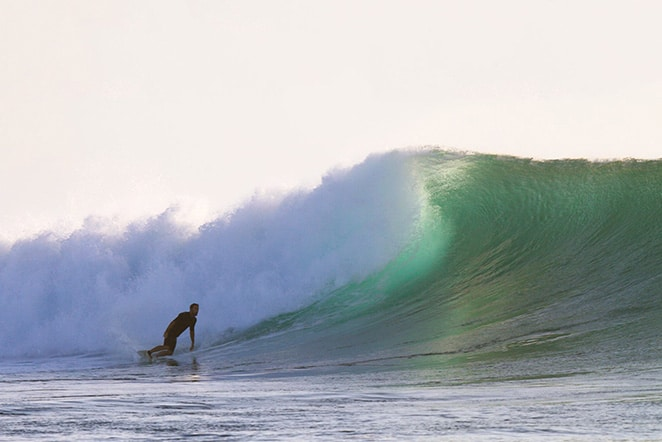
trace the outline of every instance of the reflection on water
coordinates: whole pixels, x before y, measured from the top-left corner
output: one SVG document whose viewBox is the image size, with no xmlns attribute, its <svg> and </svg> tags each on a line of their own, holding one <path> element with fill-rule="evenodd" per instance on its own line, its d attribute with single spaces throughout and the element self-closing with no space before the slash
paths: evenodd
<svg viewBox="0 0 662 442">
<path fill-rule="evenodd" d="M 488 440 L 508 438 L 593 440 L 606 436 L 627 440 L 658 440 L 662 432 L 662 409 L 660 405 L 662 374 L 659 369 L 616 374 L 580 374 L 570 377 L 450 385 L 440 382 L 431 388 L 429 376 L 437 377 L 441 373 L 401 372 L 361 373 L 355 370 L 325 374 L 293 376 L 245 376 L 210 372 L 195 359 L 179 358 L 178 364 L 128 365 L 122 368 L 90 370 L 83 372 L 51 372 L 33 373 L 28 377 L 9 375 L 0 381 L 0 414 L 3 440 L 25 440 L 26 436 L 68 441 L 73 433 L 82 439 L 116 438 L 125 440 L 148 439 L 184 439 L 203 434 L 210 440 L 229 438 L 253 440 L 305 439 L 413 439 Z"/>
</svg>

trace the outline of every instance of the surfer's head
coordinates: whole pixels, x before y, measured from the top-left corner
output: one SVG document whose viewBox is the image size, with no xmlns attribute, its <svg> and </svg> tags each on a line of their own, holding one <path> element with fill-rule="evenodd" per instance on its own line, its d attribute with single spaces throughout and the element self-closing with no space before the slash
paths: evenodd
<svg viewBox="0 0 662 442">
<path fill-rule="evenodd" d="M 190 306 L 190 312 L 192 316 L 197 316 L 199 309 L 199 305 L 196 303 L 192 303 Z"/>
</svg>

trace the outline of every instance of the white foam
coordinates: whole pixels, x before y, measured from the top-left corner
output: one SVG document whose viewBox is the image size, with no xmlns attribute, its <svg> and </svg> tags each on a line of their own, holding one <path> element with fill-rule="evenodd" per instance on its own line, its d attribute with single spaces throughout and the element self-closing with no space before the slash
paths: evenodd
<svg viewBox="0 0 662 442">
<path fill-rule="evenodd" d="M 196 340 L 203 345 L 213 341 L 226 329 L 246 327 L 271 316 L 298 308 L 326 291 L 363 278 L 379 269 L 396 256 L 409 239 L 419 208 L 417 189 L 407 163 L 407 153 L 396 152 L 371 157 L 355 168 L 331 172 L 316 189 L 279 196 L 264 194 L 257 196 L 235 211 L 196 229 L 177 221 L 182 218 L 174 208 L 150 219 L 134 222 L 122 229 L 108 229 L 97 219 L 64 238 L 49 233 L 19 241 L 0 251 L 0 323 L 5 356 L 44 356 L 82 352 L 108 352 L 142 348 L 158 344 L 169 321 L 193 301 L 201 304 Z M 188 347 L 188 337 L 184 334 L 180 345 Z"/>
</svg>

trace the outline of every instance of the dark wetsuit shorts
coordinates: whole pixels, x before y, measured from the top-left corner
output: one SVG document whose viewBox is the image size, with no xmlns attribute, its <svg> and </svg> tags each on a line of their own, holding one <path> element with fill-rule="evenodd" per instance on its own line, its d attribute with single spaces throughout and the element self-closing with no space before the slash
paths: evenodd
<svg viewBox="0 0 662 442">
<path fill-rule="evenodd" d="M 168 337 L 164 339 L 164 345 L 170 348 L 170 350 L 174 352 L 177 342 L 177 337 L 173 336 L 168 336 Z"/>
</svg>

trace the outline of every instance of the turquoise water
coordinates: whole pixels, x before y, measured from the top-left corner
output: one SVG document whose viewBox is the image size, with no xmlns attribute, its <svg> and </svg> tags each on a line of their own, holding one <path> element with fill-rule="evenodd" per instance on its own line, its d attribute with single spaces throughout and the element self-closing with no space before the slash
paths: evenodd
<svg viewBox="0 0 662 442">
<path fill-rule="evenodd" d="M 662 438 L 662 356 L 659 341 L 662 327 L 662 161 L 546 161 L 430 150 L 376 155 L 350 170 L 331 173 L 313 190 L 255 199 L 197 230 L 178 225 L 171 211 L 111 233 L 93 223 L 65 237 L 47 233 L 7 245 L 0 254 L 0 325 L 4 337 L 0 402 L 0 429 L 5 439 L 220 439 L 454 439 L 646 440 Z M 187 333 L 172 360 L 148 365 L 138 360 L 134 351 L 155 345 L 169 320 L 191 302 L 200 302 L 196 352 L 186 353 Z"/>
<path fill-rule="evenodd" d="M 662 162 L 612 162 L 562 161 L 544 162 L 489 156 L 458 156 L 440 152 L 408 157 L 409 165 L 423 184 L 424 198 L 412 239 L 390 263 L 363 280 L 335 289 L 304 308 L 261 323 L 231 339 L 249 339 L 262 353 L 276 350 L 270 360 L 299 361 L 312 364 L 329 363 L 359 364 L 376 360 L 409 366 L 462 363 L 466 360 L 526 361 L 525 373 L 532 369 L 530 360 L 558 358 L 553 371 L 544 363 L 539 374 L 602 368 L 629 361 L 660 362 L 661 356 L 658 339 L 662 331 L 662 178 Z"/>
</svg>

